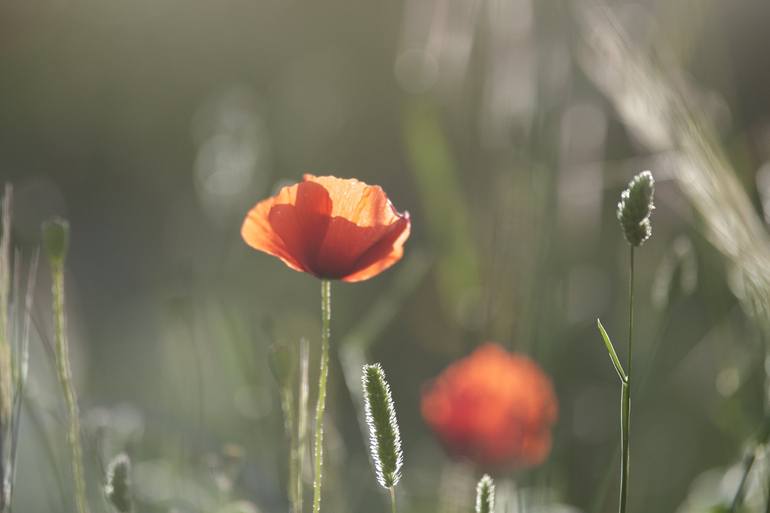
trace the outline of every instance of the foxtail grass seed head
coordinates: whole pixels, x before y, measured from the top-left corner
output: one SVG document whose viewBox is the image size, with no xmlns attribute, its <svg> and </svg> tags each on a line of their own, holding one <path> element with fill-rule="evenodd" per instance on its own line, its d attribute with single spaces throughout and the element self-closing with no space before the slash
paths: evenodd
<svg viewBox="0 0 770 513">
<path fill-rule="evenodd" d="M 485 474 L 480 480 L 477 485 L 476 494 L 476 513 L 493 513 L 495 504 L 495 487 L 494 482 L 489 475 Z"/>
<path fill-rule="evenodd" d="M 372 364 L 363 366 L 362 380 L 365 405 L 365 413 L 370 435 L 370 452 L 379 484 L 385 488 L 393 488 L 400 480 L 403 461 L 400 432 L 396 417 L 395 408 L 390 389 L 383 370 L 379 364 Z"/>
<path fill-rule="evenodd" d="M 130 459 L 126 454 L 121 453 L 108 464 L 105 488 L 105 495 L 119 513 L 129 513 L 131 510 L 131 498 Z"/>
<path fill-rule="evenodd" d="M 654 179 L 650 171 L 643 171 L 634 177 L 629 183 L 628 187 L 622 193 L 617 208 L 617 217 L 620 223 L 627 241 L 633 246 L 641 246 L 651 235 L 651 224 L 649 218 L 654 207 L 653 201 L 654 191 Z"/>
<path fill-rule="evenodd" d="M 52 266 L 59 266 L 63 265 L 67 255 L 69 244 L 69 223 L 63 218 L 57 217 L 43 223 L 42 232 L 43 244 L 47 255 Z"/>
</svg>

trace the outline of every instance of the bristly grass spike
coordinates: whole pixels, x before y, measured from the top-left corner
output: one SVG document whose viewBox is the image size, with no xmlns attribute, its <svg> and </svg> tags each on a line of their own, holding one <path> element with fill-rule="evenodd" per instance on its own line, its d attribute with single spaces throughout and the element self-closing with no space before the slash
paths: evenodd
<svg viewBox="0 0 770 513">
<path fill-rule="evenodd" d="M 495 487 L 493 479 L 486 473 L 480 480 L 477 485 L 476 492 L 476 513 L 494 513 L 495 501 Z"/>
<path fill-rule="evenodd" d="M 131 513 L 131 496 L 130 459 L 125 453 L 121 453 L 111 460 L 107 468 L 106 482 L 104 490 L 107 498 L 119 513 Z"/>
<path fill-rule="evenodd" d="M 370 452 L 379 484 L 385 488 L 390 489 L 396 486 L 400 480 L 403 461 L 403 456 L 400 433 L 390 387 L 386 379 L 384 372 L 379 364 L 372 364 L 363 366 L 362 381 L 365 404 L 365 413 L 370 435 Z"/>
</svg>

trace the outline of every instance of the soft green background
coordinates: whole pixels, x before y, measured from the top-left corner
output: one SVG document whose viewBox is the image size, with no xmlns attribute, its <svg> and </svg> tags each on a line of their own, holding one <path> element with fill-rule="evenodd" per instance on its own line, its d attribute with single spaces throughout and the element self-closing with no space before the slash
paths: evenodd
<svg viewBox="0 0 770 513">
<path fill-rule="evenodd" d="M 532 490 L 528 511 L 555 501 L 592 513 L 614 511 L 616 490 L 619 386 L 594 324 L 600 316 L 624 356 L 628 251 L 614 217 L 618 195 L 632 174 L 649 167 L 659 180 L 652 238 L 638 253 L 636 373 L 640 382 L 634 400 L 631 511 L 675 512 L 695 487 L 708 492 L 704 505 L 680 511 L 702 511 L 732 493 L 738 475 L 726 473 L 763 419 L 764 350 L 758 330 L 737 301 L 729 263 L 704 234 L 702 215 L 692 204 L 665 152 L 635 137 L 587 68 L 621 76 L 627 72 L 583 55 L 587 28 L 579 22 L 588 4 L 551 0 L 409 0 L 405 2 L 273 0 L 9 1 L 0 2 L 0 178 L 13 182 L 16 193 L 14 237 L 27 256 L 39 242 L 39 223 L 55 213 L 69 218 L 73 230 L 67 271 L 71 342 L 85 425 L 93 511 L 108 511 L 99 491 L 100 463 L 117 451 L 127 449 L 134 460 L 139 512 L 215 512 L 232 500 L 250 500 L 263 512 L 285 511 L 286 456 L 278 387 L 267 364 L 269 345 L 308 338 L 315 352 L 320 332 L 319 283 L 247 248 L 238 235 L 243 215 L 253 203 L 307 172 L 357 178 L 382 185 L 398 209 L 410 211 L 414 227 L 402 263 L 362 284 L 334 284 L 325 512 L 386 512 L 387 504 L 372 475 L 357 419 L 360 405 L 345 385 L 342 361 L 381 361 L 391 380 L 404 439 L 406 463 L 400 501 L 405 512 L 471 511 L 473 483 L 480 471 L 451 464 L 419 416 L 420 388 L 450 362 L 490 339 L 533 356 L 553 378 L 561 405 L 551 458 L 541 469 L 497 476 Z M 686 99 L 711 122 L 735 172 L 759 218 L 770 189 L 770 68 L 766 62 L 770 5 L 765 0 L 612 2 L 634 48 L 652 53 L 672 83 L 688 85 Z M 51 337 L 49 277 L 44 265 L 38 285 L 28 413 L 23 421 L 16 512 L 72 512 L 60 397 L 44 342 Z M 698 279 L 693 291 L 665 281 L 666 266 L 679 261 Z M 239 471 L 226 469 L 230 443 L 241 447 Z M 654 307 L 653 290 L 672 291 L 666 308 Z M 52 466 L 40 427 L 47 433 L 56 464 Z"/>
</svg>

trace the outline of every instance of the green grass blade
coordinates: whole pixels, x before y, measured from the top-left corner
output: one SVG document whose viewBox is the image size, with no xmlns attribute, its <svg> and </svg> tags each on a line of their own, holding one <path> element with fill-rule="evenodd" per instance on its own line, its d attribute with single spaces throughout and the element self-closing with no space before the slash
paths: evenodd
<svg viewBox="0 0 770 513">
<path fill-rule="evenodd" d="M 624 384 L 627 380 L 627 377 L 618 357 L 614 347 L 607 333 L 599 319 L 597 319 L 597 325 L 611 360 L 620 379 Z"/>
</svg>

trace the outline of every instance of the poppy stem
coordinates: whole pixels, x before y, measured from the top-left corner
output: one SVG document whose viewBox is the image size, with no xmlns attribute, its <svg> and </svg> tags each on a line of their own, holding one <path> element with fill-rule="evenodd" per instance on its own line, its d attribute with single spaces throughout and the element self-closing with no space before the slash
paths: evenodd
<svg viewBox="0 0 770 513">
<path fill-rule="evenodd" d="M 621 395 L 621 444 L 622 448 L 621 465 L 621 476 L 619 506 L 619 513 L 625 513 L 627 506 L 630 466 L 630 410 L 633 334 L 633 308 L 634 286 L 634 246 L 630 245 L 629 273 L 629 318 L 628 341 L 628 348 L 626 372 L 626 379 L 622 382 Z"/>
<path fill-rule="evenodd" d="M 329 280 L 321 280 L 321 304 L 322 318 L 321 351 L 318 393 L 316 409 L 314 449 L 314 472 L 313 495 L 313 513 L 320 513 L 323 453 L 323 421 L 325 406 L 329 360 L 329 351 L 331 308 L 331 285 Z"/>
<path fill-rule="evenodd" d="M 78 513 L 88 513 L 86 494 L 86 488 L 84 476 L 82 450 L 80 438 L 80 425 L 77 398 L 72 379 L 72 374 L 69 357 L 69 349 L 66 334 L 66 320 L 64 308 L 64 269 L 62 264 L 52 262 L 52 276 L 53 284 L 52 288 L 54 316 L 57 372 L 62 389 L 64 393 L 68 414 L 69 427 L 67 437 L 71 455 L 71 462 L 75 488 L 75 496 Z"/>
</svg>

